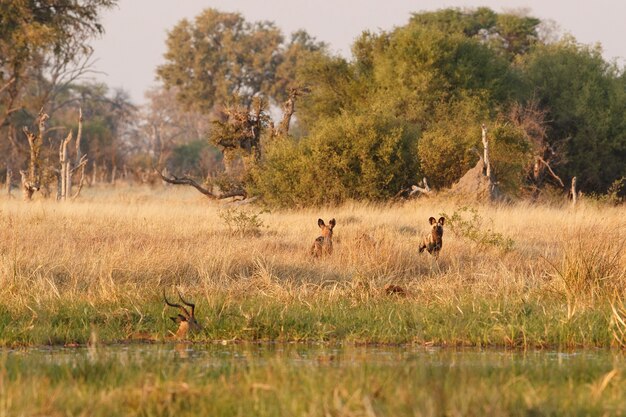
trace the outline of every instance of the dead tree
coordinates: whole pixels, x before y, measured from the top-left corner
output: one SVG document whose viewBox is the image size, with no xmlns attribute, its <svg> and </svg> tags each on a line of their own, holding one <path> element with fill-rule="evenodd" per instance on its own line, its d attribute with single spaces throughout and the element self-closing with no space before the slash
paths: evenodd
<svg viewBox="0 0 626 417">
<path fill-rule="evenodd" d="M 421 195 L 427 196 L 431 196 L 433 194 L 433 190 L 429 187 L 426 176 L 416 185 L 413 185 L 409 187 L 401 189 L 393 198 L 412 198 L 417 197 Z"/>
<path fill-rule="evenodd" d="M 57 199 L 63 201 L 67 199 L 68 193 L 68 184 L 71 183 L 70 162 L 68 154 L 67 145 L 71 142 L 72 138 L 72 132 L 70 131 L 66 138 L 61 141 L 59 149 L 59 164 L 60 162 L 59 180 L 60 186 L 58 187 L 59 191 L 58 194 Z"/>
<path fill-rule="evenodd" d="M 295 104 L 297 97 L 298 97 L 309 92 L 308 88 L 290 88 L 288 99 L 284 102 L 282 107 L 283 113 L 281 121 L 277 129 L 274 129 L 273 123 L 271 123 L 272 127 L 272 137 L 285 136 L 289 135 L 289 131 L 291 119 L 295 111 Z"/>
<path fill-rule="evenodd" d="M 261 157 L 261 136 L 270 119 L 266 110 L 267 102 L 259 97 L 255 97 L 251 109 L 241 106 L 226 107 L 222 112 L 221 120 L 215 121 L 210 140 L 222 150 L 226 171 L 231 176 L 235 174 L 235 164 L 238 157 L 243 155 L 244 169 L 247 161 L 258 162 Z"/>
<path fill-rule="evenodd" d="M 98 169 L 97 162 L 98 161 L 94 160 L 92 166 L 92 178 L 91 185 L 95 185 L 97 182 L 97 173 Z"/>
<path fill-rule="evenodd" d="M 59 160 L 60 164 L 59 179 L 59 192 L 58 199 L 64 201 L 69 198 L 74 199 L 78 197 L 84 183 L 85 169 L 88 160 L 86 155 L 83 155 L 80 149 L 80 142 L 82 134 L 82 112 L 79 108 L 79 115 L 78 132 L 76 140 L 76 150 L 77 156 L 75 166 L 72 167 L 68 152 L 68 146 L 72 140 L 72 133 L 71 131 L 65 139 L 61 141 L 59 151 Z M 78 191 L 73 196 L 72 191 L 72 182 L 73 174 L 80 169 L 81 173 Z"/>
<path fill-rule="evenodd" d="M 295 110 L 295 102 L 298 96 L 306 92 L 308 90 L 295 88 L 290 91 L 289 97 L 283 106 L 283 115 L 278 128 L 274 130 L 274 125 L 267 111 L 267 102 L 259 97 L 255 97 L 250 108 L 239 106 L 228 107 L 222 110 L 221 119 L 214 122 L 214 127 L 210 140 L 223 151 L 226 173 L 238 182 L 234 187 L 219 192 L 215 192 L 186 176 L 180 177 L 167 173 L 162 167 L 155 167 L 154 170 L 164 182 L 177 185 L 190 185 L 206 196 L 213 199 L 221 199 L 233 197 L 247 198 L 247 193 L 243 187 L 243 174 L 249 170 L 247 164 L 254 164 L 260 162 L 262 155 L 262 137 L 266 128 L 271 128 L 269 138 L 288 135 L 290 122 Z M 238 160 L 243 160 L 243 171 L 242 175 L 237 175 L 235 166 Z"/>
<path fill-rule="evenodd" d="M 484 170 L 486 177 L 492 182 L 493 178 L 491 169 L 490 156 L 490 149 L 489 142 L 487 136 L 487 128 L 485 124 L 481 124 L 482 137 L 482 141 L 484 149 L 484 154 L 483 158 Z"/>
<path fill-rule="evenodd" d="M 177 177 L 173 175 L 165 176 L 159 171 L 155 167 L 155 172 L 159 175 L 161 179 L 167 183 L 175 185 L 188 185 L 193 187 L 206 196 L 211 199 L 222 199 L 236 197 L 241 197 L 245 199 L 247 197 L 247 193 L 245 189 L 231 190 L 224 193 L 215 193 L 200 184 L 194 180 L 190 178 L 185 176 L 181 177 Z"/>
<path fill-rule="evenodd" d="M 12 173 L 11 169 L 7 167 L 6 174 L 6 180 L 5 185 L 7 194 L 9 198 L 12 198 L 11 189 Z"/>
<path fill-rule="evenodd" d="M 38 130 L 37 134 L 32 133 L 26 126 L 22 129 L 27 138 L 29 145 L 30 152 L 29 167 L 28 173 L 21 171 L 21 183 L 25 202 L 26 201 L 30 201 L 34 192 L 40 189 L 41 178 L 40 177 L 41 166 L 40 155 L 41 147 L 43 143 L 43 138 L 45 131 L 45 124 L 49 117 L 42 109 L 39 114 L 37 120 Z"/>
<path fill-rule="evenodd" d="M 572 206 L 574 206 L 575 207 L 577 203 L 577 197 L 578 197 L 576 184 L 577 182 L 577 178 L 574 176 L 572 179 L 571 183 L 571 187 L 570 191 L 572 202 Z"/>
<path fill-rule="evenodd" d="M 552 167 L 558 165 L 561 161 L 559 147 L 562 141 L 551 144 L 548 141 L 547 130 L 547 111 L 542 109 L 537 99 L 532 99 L 525 105 L 516 102 L 510 109 L 508 117 L 512 123 L 523 131 L 528 141 L 532 145 L 533 160 L 528 172 L 528 179 L 532 189 L 533 197 L 537 197 L 547 175 L 553 179 L 562 189 L 566 188 L 561 178 L 554 171 Z"/>
<path fill-rule="evenodd" d="M 70 175 L 73 175 L 76 170 L 80 169 L 80 177 L 77 191 L 71 196 L 72 200 L 78 198 L 86 180 L 85 177 L 85 173 L 86 167 L 88 160 L 86 155 L 82 155 L 81 159 L 76 167 L 72 168 Z"/>
<path fill-rule="evenodd" d="M 453 185 L 449 191 L 450 195 L 456 195 L 466 199 L 481 201 L 494 201 L 500 199 L 502 196 L 499 189 L 491 163 L 490 156 L 490 147 L 487 127 L 483 124 L 481 125 L 482 133 L 483 153 L 479 152 L 475 147 L 471 149 L 477 153 L 479 159 L 475 166 L 469 170 Z"/>
</svg>

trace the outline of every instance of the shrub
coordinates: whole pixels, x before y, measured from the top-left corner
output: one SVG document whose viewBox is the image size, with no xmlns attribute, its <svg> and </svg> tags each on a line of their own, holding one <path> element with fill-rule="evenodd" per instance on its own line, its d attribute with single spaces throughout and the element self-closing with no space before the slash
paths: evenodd
<svg viewBox="0 0 626 417">
<path fill-rule="evenodd" d="M 413 152 L 416 134 L 408 125 L 393 117 L 381 114 L 365 115 L 353 115 L 343 114 L 337 117 L 327 118 L 316 125 L 312 135 L 298 142 L 288 139 L 277 140 L 266 147 L 264 159 L 254 172 L 254 187 L 267 203 L 281 206 L 330 204 L 342 202 L 349 199 L 366 200 L 381 200 L 392 196 L 416 178 L 418 164 Z"/>
<path fill-rule="evenodd" d="M 228 228 L 231 234 L 242 236 L 259 236 L 262 228 L 266 227 L 260 216 L 267 211 L 261 211 L 257 213 L 254 213 L 250 211 L 236 208 L 228 208 L 218 213 L 218 215 L 224 222 Z"/>
<path fill-rule="evenodd" d="M 478 210 L 471 207 L 464 206 L 456 209 L 452 215 L 441 213 L 441 216 L 445 217 L 446 221 L 446 228 L 457 236 L 472 242 L 482 249 L 490 248 L 494 248 L 498 249 L 504 253 L 511 251 L 515 243 L 513 239 L 502 234 L 485 225 L 484 219 L 478 214 Z"/>
</svg>

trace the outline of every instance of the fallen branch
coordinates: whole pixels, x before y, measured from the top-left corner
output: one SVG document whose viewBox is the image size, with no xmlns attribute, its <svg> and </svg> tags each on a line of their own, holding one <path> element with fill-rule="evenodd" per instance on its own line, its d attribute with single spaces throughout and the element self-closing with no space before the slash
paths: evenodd
<svg viewBox="0 0 626 417">
<path fill-rule="evenodd" d="M 234 197 L 241 197 L 246 200 L 247 194 L 245 190 L 235 190 L 224 193 L 219 195 L 212 192 L 201 185 L 194 180 L 186 176 L 182 177 L 177 177 L 169 173 L 169 177 L 163 175 L 160 171 L 155 168 L 156 173 L 160 176 L 162 180 L 168 183 L 176 185 L 188 185 L 193 187 L 206 196 L 211 199 L 222 199 Z"/>
<path fill-rule="evenodd" d="M 413 185 L 409 194 L 409 197 L 411 197 L 418 192 L 423 194 L 430 195 L 432 191 L 427 182 L 427 180 L 425 176 L 422 181 L 422 182 L 417 185 Z"/>
<path fill-rule="evenodd" d="M 558 181 L 562 188 L 565 188 L 565 186 L 563 182 L 559 176 L 557 176 L 551 168 L 549 164 L 542 158 L 541 157 L 537 157 L 537 160 L 542 163 L 546 167 L 548 171 L 554 179 Z"/>
<path fill-rule="evenodd" d="M 433 191 L 429 186 L 426 178 L 422 178 L 424 179 L 416 185 L 413 185 L 409 187 L 401 189 L 393 198 L 399 198 L 405 194 L 407 198 L 411 198 L 419 193 L 427 195 L 431 195 Z"/>
</svg>

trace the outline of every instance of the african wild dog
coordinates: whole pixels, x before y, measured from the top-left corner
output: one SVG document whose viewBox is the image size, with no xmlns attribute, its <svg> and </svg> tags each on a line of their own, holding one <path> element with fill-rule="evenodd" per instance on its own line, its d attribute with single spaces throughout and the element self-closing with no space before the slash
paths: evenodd
<svg viewBox="0 0 626 417">
<path fill-rule="evenodd" d="M 336 224 L 335 218 L 334 218 L 329 221 L 329 225 L 327 226 L 322 219 L 318 219 L 318 226 L 322 229 L 321 236 L 315 239 L 314 243 L 311 249 L 311 254 L 315 257 L 319 257 L 323 255 L 328 255 L 332 254 L 333 249 L 332 238 L 333 234 L 333 230 Z"/>
<path fill-rule="evenodd" d="M 440 217 L 438 221 L 433 217 L 429 217 L 429 221 L 432 226 L 431 230 L 422 240 L 419 247 L 419 252 L 422 253 L 425 249 L 431 254 L 437 258 L 442 247 L 443 226 L 445 221 L 445 217 Z"/>
</svg>

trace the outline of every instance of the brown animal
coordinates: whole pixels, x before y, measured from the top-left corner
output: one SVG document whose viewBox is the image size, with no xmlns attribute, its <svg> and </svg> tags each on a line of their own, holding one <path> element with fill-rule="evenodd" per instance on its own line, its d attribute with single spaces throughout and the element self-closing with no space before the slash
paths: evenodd
<svg viewBox="0 0 626 417">
<path fill-rule="evenodd" d="M 184 300 L 179 291 L 178 294 L 181 302 L 190 308 L 190 311 L 182 305 L 169 302 L 165 295 L 165 290 L 163 293 L 164 301 L 169 307 L 179 308 L 183 314 L 179 314 L 175 317 L 170 317 L 170 319 L 179 325 L 177 332 L 174 334 L 177 339 L 184 339 L 188 333 L 193 333 L 202 330 L 202 326 L 198 322 L 195 317 L 195 305 Z"/>
<path fill-rule="evenodd" d="M 333 250 L 332 238 L 333 234 L 333 230 L 336 224 L 335 218 L 330 220 L 327 226 L 322 219 L 318 219 L 318 226 L 322 229 L 321 234 L 315 241 L 311 249 L 311 254 L 315 257 L 319 257 L 323 255 L 328 255 L 332 254 Z"/>
<path fill-rule="evenodd" d="M 438 221 L 433 217 L 429 217 L 429 221 L 432 226 L 430 233 L 425 236 L 420 244 L 419 248 L 419 252 L 422 253 L 426 249 L 429 253 L 437 258 L 442 247 L 443 226 L 445 221 L 445 217 L 440 217 Z"/>
<path fill-rule="evenodd" d="M 390 295 L 395 295 L 403 297 L 407 296 L 407 292 L 403 287 L 393 284 L 389 284 L 384 287 L 385 294 Z"/>
</svg>

